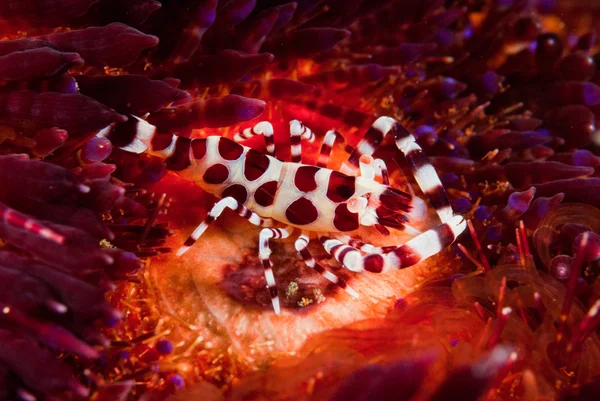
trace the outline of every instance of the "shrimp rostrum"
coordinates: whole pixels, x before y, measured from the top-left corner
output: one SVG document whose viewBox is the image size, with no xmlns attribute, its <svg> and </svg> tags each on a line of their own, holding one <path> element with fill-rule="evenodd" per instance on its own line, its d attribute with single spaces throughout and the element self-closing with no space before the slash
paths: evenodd
<svg viewBox="0 0 600 401">
<path fill-rule="evenodd" d="M 191 139 L 168 134 L 157 133 L 154 127 L 139 119 L 137 132 L 131 143 L 121 149 L 139 153 L 146 151 L 165 159 L 167 167 L 219 198 L 206 217 L 191 234 L 176 254 L 181 256 L 198 241 L 207 228 L 227 209 L 231 209 L 251 223 L 262 228 L 259 237 L 259 257 L 264 267 L 267 286 L 275 313 L 280 314 L 280 304 L 270 258 L 269 241 L 291 237 L 296 231 L 295 248 L 308 267 L 312 268 L 353 296 L 358 294 L 338 277 L 318 264 L 308 250 L 309 239 L 316 235 L 327 252 L 344 267 L 353 272 L 369 271 L 375 273 L 412 266 L 450 246 L 467 226 L 463 216 L 454 214 L 439 178 L 428 158 L 407 129 L 392 117 L 380 117 L 375 121 L 338 171 L 327 168 L 334 141 L 339 134 L 333 130 L 326 132 L 316 166 L 301 163 L 301 140 L 314 141 L 315 137 L 312 131 L 297 120 L 290 121 L 291 162 L 276 159 L 272 125 L 264 121 L 235 135 L 234 140 L 218 136 Z M 386 135 L 393 135 L 397 147 L 403 154 L 416 181 L 442 222 L 427 231 L 419 232 L 406 243 L 395 246 L 378 247 L 360 241 L 347 234 L 363 226 L 373 226 L 385 235 L 390 229 L 411 230 L 411 211 L 418 197 L 390 186 L 386 164 L 380 159 L 373 159 L 372 155 Z M 264 135 L 267 153 L 263 153 L 238 143 L 256 135 Z"/>
</svg>

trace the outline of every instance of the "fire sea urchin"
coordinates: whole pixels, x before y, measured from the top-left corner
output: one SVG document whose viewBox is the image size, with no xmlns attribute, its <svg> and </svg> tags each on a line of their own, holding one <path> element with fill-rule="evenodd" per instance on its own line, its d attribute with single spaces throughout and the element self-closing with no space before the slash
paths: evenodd
<svg viewBox="0 0 600 401">
<path fill-rule="evenodd" d="M 598 278 L 600 253 L 600 136 L 594 123 L 600 109 L 597 36 L 600 14 L 597 2 L 382 0 L 172 0 L 2 0 L 0 8 L 0 400 L 326 400 L 549 400 L 580 401 L 600 398 L 600 282 Z M 253 219 L 242 206 L 224 212 L 182 257 L 175 254 L 195 227 L 209 216 L 218 199 L 196 186 L 196 176 L 178 177 L 196 158 L 233 156 L 240 148 L 232 140 L 244 140 L 245 177 L 267 169 L 265 154 L 296 161 L 347 172 L 349 153 L 363 176 L 392 187 L 386 200 L 353 197 L 341 174 L 324 185 L 308 167 L 296 186 L 306 192 L 319 190 L 336 202 L 337 227 L 350 232 L 345 238 L 311 238 L 270 241 L 271 252 L 256 245 L 270 239 L 241 217 Z M 391 116 L 410 132 L 431 163 L 427 176 L 438 175 L 463 233 L 451 247 L 435 236 L 418 244 L 433 257 L 400 271 L 355 273 L 340 266 L 348 254 L 400 255 L 395 247 L 440 224 L 442 199 L 417 173 L 421 160 L 402 150 L 400 129 L 394 128 L 395 138 L 377 138 L 377 128 L 366 135 L 371 151 L 360 138 L 382 116 Z M 294 207 L 287 221 L 300 224 L 327 205 L 312 202 Z M 354 231 L 353 216 L 372 207 L 377 222 Z M 251 187 L 231 187 L 227 195 L 242 205 Z M 273 314 L 272 294 L 278 294 L 281 315 Z M 224 171 L 201 176 L 218 182 Z M 286 236 L 284 230 L 271 230 L 272 237 Z"/>
</svg>

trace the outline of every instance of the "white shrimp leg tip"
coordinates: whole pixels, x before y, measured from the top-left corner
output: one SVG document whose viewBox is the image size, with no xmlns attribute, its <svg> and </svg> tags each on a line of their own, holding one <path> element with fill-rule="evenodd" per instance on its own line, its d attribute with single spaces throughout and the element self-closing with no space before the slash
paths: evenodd
<svg viewBox="0 0 600 401">
<path fill-rule="evenodd" d="M 348 285 L 345 289 L 346 292 L 351 295 L 354 299 L 358 299 L 359 297 L 359 293 L 355 290 L 349 286 Z"/>
<path fill-rule="evenodd" d="M 177 257 L 179 257 L 186 253 L 190 248 L 191 247 L 183 246 L 179 248 L 176 254 Z"/>
<path fill-rule="evenodd" d="M 274 298 L 273 300 L 272 298 L 272 303 L 274 311 L 276 315 L 280 315 L 281 312 L 280 307 L 279 299 L 278 298 Z"/>
</svg>

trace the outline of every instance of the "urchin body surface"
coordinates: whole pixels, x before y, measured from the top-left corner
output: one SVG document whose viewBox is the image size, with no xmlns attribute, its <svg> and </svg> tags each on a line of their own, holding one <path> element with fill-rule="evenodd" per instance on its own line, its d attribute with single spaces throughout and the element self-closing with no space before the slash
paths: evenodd
<svg viewBox="0 0 600 401">
<path fill-rule="evenodd" d="M 168 167 L 220 199 L 213 207 L 206 218 L 194 231 L 178 251 L 179 256 L 186 252 L 225 209 L 232 209 L 253 224 L 262 227 L 259 238 L 259 256 L 264 266 L 267 285 L 275 312 L 280 314 L 280 305 L 270 259 L 269 241 L 289 237 L 296 231 L 301 232 L 295 242 L 296 249 L 306 264 L 353 296 L 358 294 L 336 276 L 318 264 L 308 250 L 310 235 L 316 235 L 327 252 L 344 267 L 355 272 L 365 270 L 378 273 L 392 269 L 399 269 L 414 265 L 448 247 L 464 231 L 466 224 L 462 216 L 454 214 L 438 176 L 427 157 L 414 138 L 399 122 L 389 117 L 379 117 L 350 154 L 339 171 L 327 168 L 334 141 L 341 136 L 334 130 L 326 132 L 316 166 L 302 164 L 301 140 L 315 141 L 313 132 L 296 120 L 290 121 L 291 162 L 276 159 L 272 125 L 265 121 L 236 135 L 233 140 L 217 136 L 192 139 L 156 133 L 151 126 L 140 120 L 138 132 L 133 143 L 123 149 L 136 152 L 147 151 L 165 159 Z M 416 182 L 439 216 L 441 223 L 424 232 L 418 232 L 409 226 L 415 204 L 420 206 L 418 197 L 390 186 L 385 161 L 371 157 L 384 137 L 392 134 L 397 147 L 405 156 Z M 405 244 L 383 247 L 363 243 L 348 235 L 362 226 L 374 226 L 385 235 L 389 234 L 388 228 L 413 231 L 416 235 Z M 264 135 L 267 153 L 263 153 L 238 143 L 256 135 Z"/>
</svg>

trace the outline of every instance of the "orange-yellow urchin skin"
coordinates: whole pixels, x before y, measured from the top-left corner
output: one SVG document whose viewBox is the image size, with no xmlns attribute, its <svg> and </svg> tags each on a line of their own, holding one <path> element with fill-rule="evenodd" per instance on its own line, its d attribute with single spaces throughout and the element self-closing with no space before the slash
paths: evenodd
<svg viewBox="0 0 600 401">
<path fill-rule="evenodd" d="M 256 257 L 259 228 L 254 227 L 233 213 L 226 213 L 221 222 L 215 223 L 185 255 L 178 258 L 171 253 L 154 258 L 147 271 L 159 298 L 159 305 L 170 314 L 186 323 L 196 335 L 209 339 L 210 346 L 222 351 L 226 348 L 232 358 L 257 366 L 278 356 L 293 355 L 310 335 L 366 319 L 385 316 L 399 298 L 404 297 L 425 281 L 441 273 L 447 273 L 457 266 L 447 253 L 405 270 L 376 275 L 369 273 L 358 274 L 346 273 L 347 281 L 361 295 L 357 300 L 331 286 L 327 281 L 304 265 L 294 248 L 293 241 L 274 242 L 272 260 L 280 294 L 285 299 L 283 313 L 278 317 L 272 312 L 270 300 L 264 290 L 265 284 L 263 270 Z M 195 226 L 198 217 L 206 214 L 210 200 L 193 186 L 169 175 L 162 183 L 172 189 L 173 202 L 169 214 L 175 233 L 169 240 L 168 245 L 177 246 L 185 239 L 183 234 Z M 364 230 L 364 238 L 374 237 L 374 242 L 401 243 L 411 236 L 396 232 L 382 240 L 375 230 Z M 343 269 L 315 246 L 314 252 L 317 259 L 337 274 L 343 275 Z M 290 290 L 290 284 L 296 279 L 298 291 L 307 297 L 299 296 Z M 315 296 L 315 289 L 319 290 L 324 298 Z M 302 297 L 306 306 L 301 308 Z"/>
</svg>

